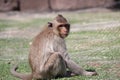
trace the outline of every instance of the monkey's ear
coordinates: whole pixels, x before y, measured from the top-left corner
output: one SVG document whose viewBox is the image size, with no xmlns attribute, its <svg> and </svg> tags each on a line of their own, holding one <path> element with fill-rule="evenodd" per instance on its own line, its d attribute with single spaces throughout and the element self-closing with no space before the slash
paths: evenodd
<svg viewBox="0 0 120 80">
<path fill-rule="evenodd" d="M 60 14 L 58 14 L 59 17 L 64 17 Z"/>
<path fill-rule="evenodd" d="M 51 22 L 48 22 L 48 27 L 52 27 L 53 26 Z"/>
</svg>

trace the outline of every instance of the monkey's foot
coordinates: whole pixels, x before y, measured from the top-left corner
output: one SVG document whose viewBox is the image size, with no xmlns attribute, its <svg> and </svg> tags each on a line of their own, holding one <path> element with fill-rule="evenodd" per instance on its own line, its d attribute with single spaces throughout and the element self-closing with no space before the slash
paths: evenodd
<svg viewBox="0 0 120 80">
<path fill-rule="evenodd" d="M 84 75 L 87 76 L 94 76 L 98 75 L 97 72 L 93 71 L 95 72 L 92 72 L 86 71 Z"/>
</svg>

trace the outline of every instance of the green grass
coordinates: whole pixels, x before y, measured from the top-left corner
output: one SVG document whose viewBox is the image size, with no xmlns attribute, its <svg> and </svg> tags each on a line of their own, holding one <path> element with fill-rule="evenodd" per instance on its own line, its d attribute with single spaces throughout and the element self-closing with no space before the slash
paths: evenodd
<svg viewBox="0 0 120 80">
<path fill-rule="evenodd" d="M 115 27 L 117 28 L 112 28 L 97 30 L 93 30 L 87 31 L 87 30 L 75 32 L 71 32 L 69 36 L 68 36 L 66 40 L 68 51 L 71 57 L 77 64 L 81 66 L 85 69 L 90 69 L 95 70 L 97 71 L 99 75 L 97 76 L 87 77 L 89 76 L 78 76 L 67 78 L 61 78 L 56 80 L 119 80 L 120 78 L 120 26 Z M 0 80 L 20 80 L 17 78 L 13 77 L 10 73 L 10 69 L 13 65 L 14 64 L 19 64 L 19 69 L 18 71 L 22 73 L 27 73 L 31 72 L 28 62 L 27 58 L 29 53 L 29 42 L 33 41 L 30 39 L 32 38 L 24 38 L 20 36 L 16 37 L 4 38 L 0 38 Z M 78 23 L 82 24 L 87 23 L 91 23 L 109 21 L 120 21 L 120 12 L 112 12 L 110 13 L 106 12 L 103 13 L 70 13 L 68 14 L 64 13 L 65 16 L 69 19 L 72 24 L 78 24 Z M 0 33 L 10 28 L 14 28 L 25 29 L 29 27 L 30 28 L 36 28 L 42 25 L 48 23 L 46 22 L 50 21 L 50 18 L 39 18 L 28 21 L 23 21 L 25 22 L 13 20 L 6 20 L 8 19 L 2 20 L 0 18 Z"/>
</svg>

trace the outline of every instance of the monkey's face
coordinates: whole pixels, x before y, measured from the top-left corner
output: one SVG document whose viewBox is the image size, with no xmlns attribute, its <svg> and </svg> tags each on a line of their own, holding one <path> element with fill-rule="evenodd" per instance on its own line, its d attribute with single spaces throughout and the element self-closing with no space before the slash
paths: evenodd
<svg viewBox="0 0 120 80">
<path fill-rule="evenodd" d="M 62 25 L 58 25 L 58 31 L 61 38 L 64 38 L 68 36 L 70 29 L 70 24 L 60 24 Z"/>
<path fill-rule="evenodd" d="M 52 28 L 54 33 L 57 35 L 58 35 L 62 38 L 64 38 L 68 36 L 70 29 L 70 25 L 66 19 L 67 18 L 65 18 L 61 15 L 59 15 L 56 17 L 55 18 L 52 22 L 48 22 L 48 27 L 51 27 Z"/>
</svg>

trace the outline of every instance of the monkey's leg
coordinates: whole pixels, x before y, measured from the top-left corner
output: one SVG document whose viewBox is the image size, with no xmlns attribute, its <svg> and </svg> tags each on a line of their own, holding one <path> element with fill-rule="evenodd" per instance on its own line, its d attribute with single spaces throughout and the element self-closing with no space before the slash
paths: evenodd
<svg viewBox="0 0 120 80">
<path fill-rule="evenodd" d="M 71 60 L 66 60 L 67 66 L 71 71 L 77 75 L 81 75 L 90 76 L 97 75 L 97 72 L 94 71 L 94 72 L 87 71 L 82 68 L 73 61 Z"/>
<path fill-rule="evenodd" d="M 45 63 L 45 66 L 44 64 L 42 72 L 39 72 L 39 70 L 33 73 L 33 78 L 38 80 L 42 80 L 40 79 L 45 80 L 43 79 L 51 80 L 52 77 L 53 79 L 56 75 L 61 74 L 62 75 L 66 74 L 66 66 L 65 62 L 61 56 L 62 55 L 60 55 L 56 52 L 54 53 L 50 53 L 50 55 Z"/>
<path fill-rule="evenodd" d="M 61 56 L 62 55 L 60 55 L 56 52 L 52 54 L 49 58 L 45 66 L 46 70 L 49 71 L 51 75 L 55 77 L 56 75 L 60 74 L 61 75 L 65 75 L 66 73 L 66 66 L 65 62 Z"/>
</svg>

